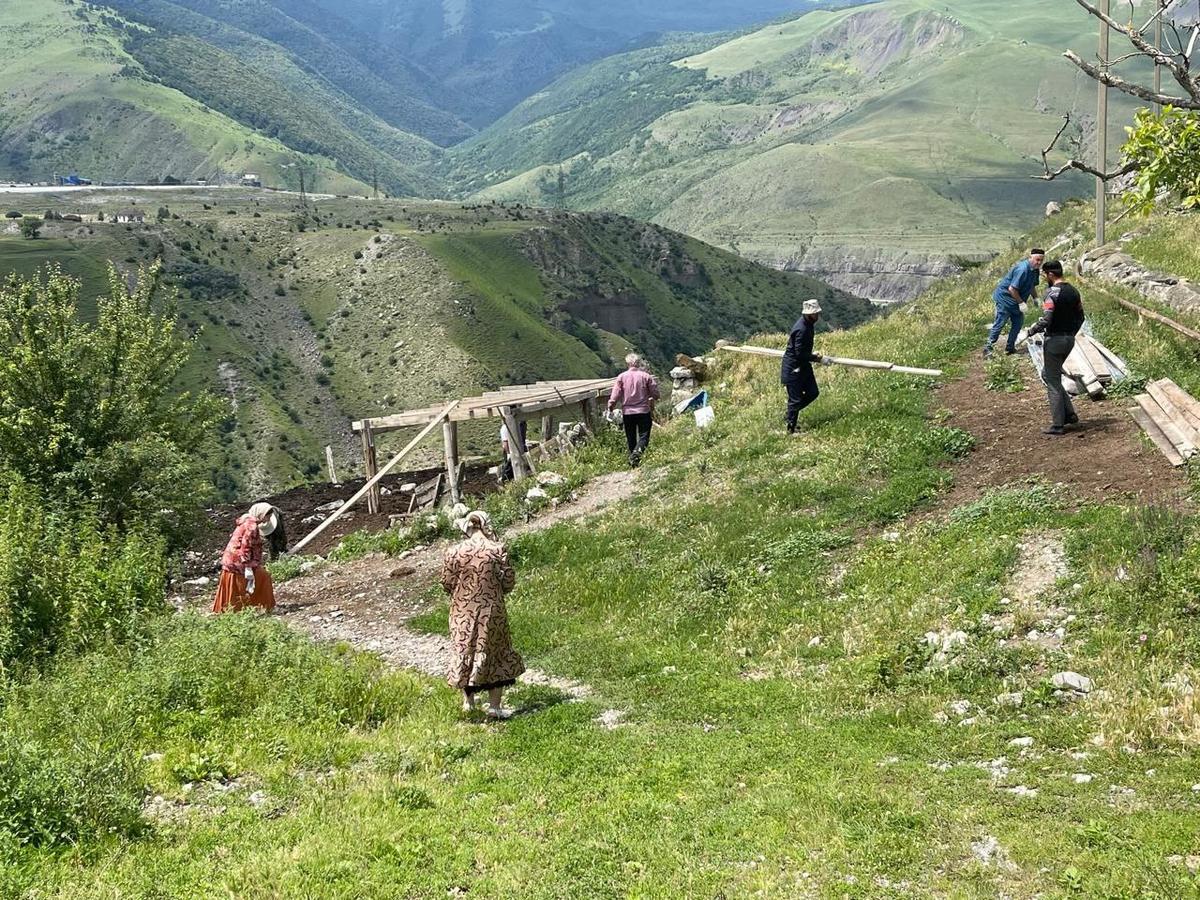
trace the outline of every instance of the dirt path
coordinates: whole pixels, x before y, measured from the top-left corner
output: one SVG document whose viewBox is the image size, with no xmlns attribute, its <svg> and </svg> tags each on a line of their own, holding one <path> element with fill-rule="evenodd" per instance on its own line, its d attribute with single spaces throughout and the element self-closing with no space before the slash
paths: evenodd
<svg viewBox="0 0 1200 900">
<path fill-rule="evenodd" d="M 1083 399 L 1075 402 L 1082 423 L 1061 438 L 1041 434 L 1049 422 L 1045 393 L 1028 357 L 1021 360 L 1021 373 L 1027 390 L 1012 394 L 987 390 L 982 360 L 976 360 L 966 378 L 947 384 L 937 392 L 937 404 L 951 413 L 947 424 L 969 431 L 976 439 L 976 448 L 952 468 L 955 484 L 940 500 L 934 512 L 941 513 L 978 499 L 987 489 L 1031 478 L 1041 478 L 1052 484 L 1062 483 L 1076 503 L 1129 499 L 1142 503 L 1187 506 L 1188 479 L 1141 439 L 1137 427 L 1125 411 L 1130 401 L 1114 397 L 1099 402 Z"/>
<path fill-rule="evenodd" d="M 344 640 L 360 649 L 375 652 L 391 665 L 410 668 L 435 676 L 444 676 L 449 664 L 449 640 L 444 636 L 419 633 L 406 625 L 409 620 L 430 610 L 444 597 L 437 580 L 446 543 L 416 549 L 396 559 L 375 555 L 342 565 L 323 567 L 278 586 L 276 614 L 289 624 L 321 640 Z M 616 472 L 596 478 L 579 492 L 578 498 L 504 531 L 505 539 L 587 517 L 636 494 L 639 484 L 636 472 Z M 576 700 L 594 695 L 590 686 L 531 669 L 521 678 L 524 683 L 555 687 Z M 620 719 L 611 709 L 601 716 L 602 724 Z"/>
</svg>

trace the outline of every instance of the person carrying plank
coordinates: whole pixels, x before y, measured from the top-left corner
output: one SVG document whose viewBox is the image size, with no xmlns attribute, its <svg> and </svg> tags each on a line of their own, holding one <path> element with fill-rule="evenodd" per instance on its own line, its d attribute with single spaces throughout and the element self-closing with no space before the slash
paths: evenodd
<svg viewBox="0 0 1200 900">
<path fill-rule="evenodd" d="M 1010 324 L 1005 353 L 1010 355 L 1016 352 L 1016 343 L 1024 322 L 1024 314 L 1020 305 L 1033 297 L 1039 282 L 1039 270 L 1045 260 L 1045 250 L 1034 248 L 1027 259 L 1017 263 L 997 285 L 993 294 L 996 311 L 995 318 L 984 349 L 984 359 L 990 358 L 994 347 L 1006 323 Z"/>
<path fill-rule="evenodd" d="M 607 404 L 607 411 L 610 416 L 615 406 L 621 406 L 631 468 L 637 468 L 647 448 L 653 423 L 653 409 L 660 396 L 657 380 L 643 367 L 639 354 L 630 353 L 625 359 L 628 369 L 617 377 Z"/>
<path fill-rule="evenodd" d="M 1076 336 L 1083 324 L 1085 317 L 1080 292 L 1065 280 L 1062 263 L 1055 260 L 1044 264 L 1042 270 L 1050 287 L 1045 297 L 1042 317 L 1027 331 L 1030 338 L 1044 332 L 1046 336 L 1043 342 L 1043 380 L 1046 386 L 1051 414 L 1052 424 L 1042 433 L 1055 436 L 1065 434 L 1065 425 L 1076 424 L 1079 420 L 1062 381 L 1064 364 L 1074 349 Z"/>
<path fill-rule="evenodd" d="M 799 413 L 817 399 L 819 391 L 812 363 L 829 364 L 830 358 L 813 352 L 814 331 L 822 311 L 819 301 L 815 299 L 804 301 L 801 318 L 792 326 L 781 367 L 781 383 L 786 387 L 788 399 L 785 421 L 788 435 L 797 433 Z"/>
</svg>

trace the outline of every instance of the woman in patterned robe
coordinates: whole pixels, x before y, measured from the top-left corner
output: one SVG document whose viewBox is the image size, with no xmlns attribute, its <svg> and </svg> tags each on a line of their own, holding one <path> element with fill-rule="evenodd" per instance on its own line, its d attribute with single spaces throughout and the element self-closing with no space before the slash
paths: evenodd
<svg viewBox="0 0 1200 900">
<path fill-rule="evenodd" d="M 252 605 L 270 613 L 275 605 L 272 579 L 264 566 L 264 538 L 269 538 L 280 525 L 279 513 L 269 503 L 255 503 L 246 515 L 240 518 L 223 554 L 221 575 L 213 607 L 214 613 L 240 610 Z"/>
<path fill-rule="evenodd" d="M 477 694 L 486 690 L 489 696 L 488 716 L 507 719 L 513 713 L 501 705 L 503 688 L 512 684 L 526 670 L 521 656 L 513 649 L 504 597 L 514 586 L 515 574 L 504 547 L 494 536 L 487 513 L 476 510 L 457 522 L 468 538 L 446 552 L 442 570 L 442 585 L 451 596 L 449 620 L 452 654 L 448 683 L 463 692 L 463 711 L 473 712 Z"/>
</svg>

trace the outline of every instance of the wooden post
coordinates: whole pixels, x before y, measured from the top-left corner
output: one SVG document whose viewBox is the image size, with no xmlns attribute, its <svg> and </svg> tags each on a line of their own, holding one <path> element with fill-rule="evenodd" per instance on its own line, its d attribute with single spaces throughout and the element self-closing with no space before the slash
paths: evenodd
<svg viewBox="0 0 1200 900">
<path fill-rule="evenodd" d="M 336 473 L 332 448 L 331 445 L 326 445 L 325 451 L 329 474 L 330 482 L 335 485 L 339 484 Z"/>
<path fill-rule="evenodd" d="M 512 463 L 514 475 L 514 481 L 520 481 L 528 477 L 531 473 L 531 469 L 521 436 L 519 425 L 512 406 L 501 407 L 501 417 L 506 427 L 509 437 L 509 456 Z"/>
<path fill-rule="evenodd" d="M 586 399 L 581 403 L 584 421 L 589 430 L 594 433 L 598 429 L 599 417 L 597 400 L 594 396 Z"/>
<path fill-rule="evenodd" d="M 457 503 L 461 501 L 460 474 L 457 422 L 447 421 L 443 423 L 443 433 L 448 487 L 452 503 Z"/>
<path fill-rule="evenodd" d="M 327 519 L 322 522 L 309 534 L 290 549 L 288 554 L 296 554 L 329 527 L 374 487 L 386 475 L 441 423 L 445 421 L 453 410 L 458 406 L 460 401 L 456 400 L 447 406 L 439 415 L 426 425 L 424 429 L 357 492 Z"/>
<path fill-rule="evenodd" d="M 1101 172 L 1106 172 L 1108 157 L 1108 86 L 1100 81 L 1098 87 L 1096 168 Z M 1096 246 L 1103 246 L 1106 242 L 1107 185 L 1103 178 L 1097 178 L 1096 193 Z M 1099 50 L 1099 62 L 1104 72 L 1108 70 L 1110 40 L 1108 21 L 1102 21 L 1100 27 Z M 1101 11 L 1108 17 L 1111 12 L 1111 0 L 1101 0 Z"/>
<path fill-rule="evenodd" d="M 541 419 L 540 438 L 544 445 L 553 435 L 553 425 L 552 416 L 548 415 L 544 415 Z"/>
<path fill-rule="evenodd" d="M 376 449 L 374 444 L 372 428 L 369 420 L 363 420 L 361 435 L 363 445 L 365 474 L 369 484 L 376 474 L 378 470 Z M 377 486 L 373 486 L 368 495 L 368 513 L 373 514 L 379 514 L 381 497 Z"/>
</svg>

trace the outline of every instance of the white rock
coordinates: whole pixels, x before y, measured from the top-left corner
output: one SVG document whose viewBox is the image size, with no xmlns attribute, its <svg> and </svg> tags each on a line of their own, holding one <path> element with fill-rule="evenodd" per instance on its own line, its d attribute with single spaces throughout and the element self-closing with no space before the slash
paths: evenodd
<svg viewBox="0 0 1200 900">
<path fill-rule="evenodd" d="M 318 506 L 314 510 L 315 513 L 329 513 L 337 510 L 343 505 L 343 501 L 335 500 Z"/>
<path fill-rule="evenodd" d="M 1028 631 L 1026 639 L 1030 641 L 1036 641 L 1040 639 L 1041 635 L 1039 631 L 1035 629 Z"/>
<path fill-rule="evenodd" d="M 413 493 L 417 489 L 418 485 L 415 483 L 410 482 L 404 484 L 399 487 L 399 491 L 402 493 Z"/>
<path fill-rule="evenodd" d="M 525 498 L 527 502 L 535 502 L 549 499 L 547 492 L 540 488 L 531 488 L 526 494 Z"/>
<path fill-rule="evenodd" d="M 1014 707 L 1014 708 L 1022 706 L 1023 702 L 1023 693 L 1019 691 L 1014 692 L 999 694 L 994 700 L 995 705 L 1000 706 Z"/>
<path fill-rule="evenodd" d="M 625 715 L 624 711 L 616 709 L 607 709 L 602 712 L 594 721 L 606 730 L 613 730 L 621 726 L 623 719 Z"/>
<path fill-rule="evenodd" d="M 930 631 L 925 634 L 924 641 L 927 646 L 934 648 L 940 647 L 941 643 L 941 636 L 938 632 Z"/>
<path fill-rule="evenodd" d="M 544 471 L 537 474 L 537 480 L 540 485 L 547 486 L 559 486 L 565 484 L 566 480 L 561 474 L 551 471 Z"/>
<path fill-rule="evenodd" d="M 966 715 L 971 708 L 971 704 L 969 700 L 962 699 L 951 702 L 949 706 L 950 711 L 961 717 Z"/>
<path fill-rule="evenodd" d="M 1003 860 L 1005 854 L 998 841 L 994 836 L 986 835 L 982 839 L 971 844 L 971 849 L 973 856 L 985 865 Z"/>
<path fill-rule="evenodd" d="M 1089 783 L 1093 780 L 1094 776 L 1088 773 L 1076 773 L 1072 775 L 1072 781 L 1077 784 L 1085 784 Z"/>
<path fill-rule="evenodd" d="M 268 798 L 265 792 L 261 790 L 256 790 L 249 795 L 247 799 L 250 805 L 256 808 L 259 808 L 266 804 Z"/>
<path fill-rule="evenodd" d="M 889 531 L 882 534 L 883 540 L 890 542 L 898 542 L 900 539 L 900 533 L 897 531 Z"/>
<path fill-rule="evenodd" d="M 820 646 L 822 642 L 821 636 L 815 636 L 809 640 L 807 646 L 810 648 L 815 648 Z"/>
<path fill-rule="evenodd" d="M 1034 798 L 1038 796 L 1038 790 L 1024 785 L 1019 785 L 1014 787 L 1004 789 L 1009 793 L 1019 797 Z"/>
<path fill-rule="evenodd" d="M 1191 789 L 1193 792 L 1200 793 L 1200 783 L 1198 783 L 1193 785 Z"/>
<path fill-rule="evenodd" d="M 208 585 L 211 583 L 212 579 L 206 576 L 202 576 L 184 582 L 185 585 L 199 587 L 203 587 Z"/>
<path fill-rule="evenodd" d="M 1012 747 L 1025 748 L 1032 747 L 1035 741 L 1033 737 L 1019 737 L 1013 739 L 1008 742 L 1008 746 Z"/>
<path fill-rule="evenodd" d="M 1090 693 L 1093 686 L 1091 679 L 1071 671 L 1066 671 L 1055 674 L 1052 679 L 1052 683 L 1055 688 L 1062 690 L 1071 690 L 1080 693 Z"/>
<path fill-rule="evenodd" d="M 946 651 L 956 648 L 965 646 L 968 642 L 968 635 L 959 629 L 944 636 L 942 640 L 942 649 Z"/>
</svg>

